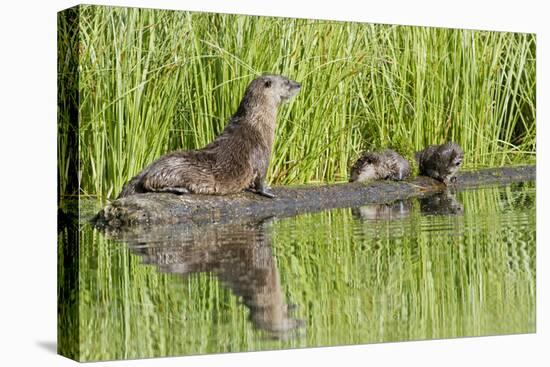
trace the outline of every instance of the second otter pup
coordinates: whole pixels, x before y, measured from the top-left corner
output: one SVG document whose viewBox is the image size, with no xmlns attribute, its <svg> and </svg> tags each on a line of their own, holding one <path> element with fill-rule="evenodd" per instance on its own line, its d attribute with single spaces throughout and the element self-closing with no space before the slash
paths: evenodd
<svg viewBox="0 0 550 367">
<path fill-rule="evenodd" d="M 446 185 L 456 181 L 456 176 L 464 157 L 464 153 L 460 146 L 452 141 L 441 145 L 432 145 L 425 148 L 425 149 L 415 153 L 415 158 L 419 165 L 419 174 L 430 177 L 442 182 Z"/>
<path fill-rule="evenodd" d="M 409 162 L 395 151 L 389 149 L 379 152 L 366 152 L 353 166 L 351 170 L 350 182 L 362 182 L 372 180 L 388 179 L 397 180 L 402 180 L 408 177 L 411 174 Z"/>
<path fill-rule="evenodd" d="M 273 144 L 276 121 L 277 107 L 282 102 L 288 100 L 299 92 L 300 84 L 285 77 L 277 75 L 264 75 L 253 80 L 248 87 L 236 113 L 232 117 L 222 133 L 212 142 L 203 148 L 198 150 L 172 152 L 157 159 L 124 186 L 118 198 L 138 193 L 153 192 L 167 192 L 179 194 L 191 193 L 224 195 L 248 189 L 267 197 L 275 197 L 264 185 L 264 181 L 268 167 Z"/>
</svg>

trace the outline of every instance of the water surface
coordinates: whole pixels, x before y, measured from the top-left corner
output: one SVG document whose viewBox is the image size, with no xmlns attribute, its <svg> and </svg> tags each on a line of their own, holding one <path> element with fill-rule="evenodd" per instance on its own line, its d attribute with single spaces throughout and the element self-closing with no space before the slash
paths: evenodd
<svg viewBox="0 0 550 367">
<path fill-rule="evenodd" d="M 231 222 L 209 225 L 190 224 L 137 229 L 123 233 L 101 233 L 84 224 L 79 230 L 80 244 L 77 259 L 61 251 L 60 269 L 80 268 L 79 295 L 73 306 L 60 309 L 61 314 L 79 311 L 78 334 L 82 360 L 131 358 L 397 341 L 535 332 L 535 194 L 534 183 L 443 194 L 389 204 L 326 211 L 289 218 L 268 218 L 259 222 Z M 68 230 L 60 231 L 60 250 L 76 239 L 67 240 Z"/>
</svg>

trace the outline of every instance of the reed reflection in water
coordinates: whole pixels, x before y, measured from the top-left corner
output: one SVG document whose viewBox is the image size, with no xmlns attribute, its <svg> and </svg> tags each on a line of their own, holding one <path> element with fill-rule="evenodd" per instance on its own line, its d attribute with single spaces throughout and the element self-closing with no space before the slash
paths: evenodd
<svg viewBox="0 0 550 367">
<path fill-rule="evenodd" d="M 74 286 L 75 291 L 61 287 L 58 293 L 66 302 L 59 315 L 75 321 L 76 325 L 69 333 L 67 340 L 80 340 L 79 349 L 81 360 L 128 358 L 273 349 L 534 332 L 536 303 L 535 189 L 533 183 L 442 194 L 375 206 L 310 213 L 288 218 L 274 218 L 259 222 L 228 222 L 213 224 L 190 223 L 177 226 L 132 228 L 122 232 L 103 233 L 86 226 L 69 226 L 60 230 L 60 276 L 73 274 L 72 269 L 79 267 L 79 277 L 59 284 Z"/>
</svg>

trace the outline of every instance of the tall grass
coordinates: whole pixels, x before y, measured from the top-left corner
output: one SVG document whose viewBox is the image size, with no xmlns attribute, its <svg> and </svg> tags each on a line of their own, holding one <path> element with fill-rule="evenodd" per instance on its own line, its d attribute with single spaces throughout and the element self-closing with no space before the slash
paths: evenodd
<svg viewBox="0 0 550 367">
<path fill-rule="evenodd" d="M 171 150 L 200 148 L 216 137 L 236 109 L 246 85 L 256 76 L 266 72 L 284 74 L 302 83 L 302 90 L 295 100 L 280 110 L 275 145 L 268 176 L 271 183 L 280 184 L 346 180 L 351 163 L 363 149 L 394 147 L 412 159 L 413 152 L 429 144 L 455 140 L 465 148 L 465 167 L 504 165 L 533 162 L 535 150 L 535 35 L 524 34 L 308 20 L 90 6 L 80 6 L 80 53 L 79 57 L 81 173 L 83 193 L 113 197 L 128 179 L 157 157 Z"/>
</svg>

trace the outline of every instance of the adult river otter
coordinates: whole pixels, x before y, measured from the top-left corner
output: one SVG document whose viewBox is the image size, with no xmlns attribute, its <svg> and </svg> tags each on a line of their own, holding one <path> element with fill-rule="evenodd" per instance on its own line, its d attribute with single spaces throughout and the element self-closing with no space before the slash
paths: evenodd
<svg viewBox="0 0 550 367">
<path fill-rule="evenodd" d="M 200 150 L 180 151 L 170 153 L 161 157 L 152 163 L 125 185 L 118 197 L 119 198 L 138 193 L 153 192 L 168 192 L 178 194 L 190 193 L 224 195 L 248 189 L 267 197 L 275 197 L 264 185 L 264 181 L 268 167 L 273 144 L 277 110 L 278 105 L 296 95 L 300 89 L 300 84 L 285 77 L 277 75 L 264 75 L 253 80 L 248 87 L 236 113 L 232 117 L 222 133 L 212 142 Z"/>
<path fill-rule="evenodd" d="M 415 159 L 417 160 L 419 167 L 419 174 L 433 178 L 442 182 L 447 185 L 456 181 L 456 176 L 464 157 L 464 153 L 460 146 L 452 141 L 441 145 L 430 145 L 423 150 L 415 153 Z"/>
</svg>

